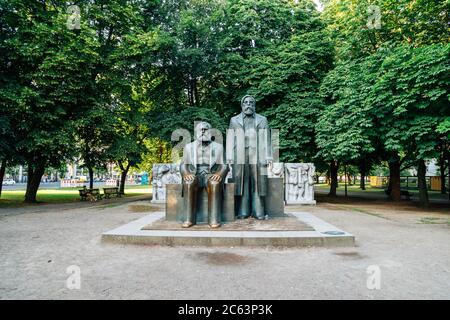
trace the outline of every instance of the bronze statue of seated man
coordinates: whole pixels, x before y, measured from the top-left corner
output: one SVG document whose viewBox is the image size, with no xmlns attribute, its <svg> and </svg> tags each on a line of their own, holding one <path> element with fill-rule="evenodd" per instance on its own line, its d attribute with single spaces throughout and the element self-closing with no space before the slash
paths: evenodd
<svg viewBox="0 0 450 320">
<path fill-rule="evenodd" d="M 198 191 L 202 188 L 206 188 L 208 196 L 208 222 L 211 228 L 216 228 L 220 227 L 222 211 L 223 186 L 224 180 L 228 171 L 228 167 L 224 162 L 224 154 L 222 145 L 211 140 L 211 125 L 206 122 L 200 122 L 195 129 L 196 140 L 186 145 L 183 154 L 183 163 L 181 164 L 180 171 L 182 177 L 183 193 L 186 216 L 182 227 L 186 228 L 190 227 L 196 223 L 197 201 Z"/>
</svg>

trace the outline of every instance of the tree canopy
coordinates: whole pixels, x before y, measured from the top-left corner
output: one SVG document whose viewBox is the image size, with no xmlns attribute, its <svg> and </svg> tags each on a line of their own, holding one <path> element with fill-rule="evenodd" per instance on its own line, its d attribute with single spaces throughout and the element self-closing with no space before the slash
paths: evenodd
<svg viewBox="0 0 450 320">
<path fill-rule="evenodd" d="M 257 112 L 266 115 L 272 128 L 280 129 L 280 160 L 288 162 L 314 162 L 335 181 L 340 164 L 352 164 L 359 168 L 363 177 L 372 164 L 389 163 L 393 200 L 400 198 L 399 174 L 403 166 L 422 166 L 424 160 L 446 159 L 450 143 L 448 1 L 336 0 L 323 1 L 325 11 L 319 12 L 311 0 L 81 0 L 76 2 L 0 0 L 0 163 L 22 164 L 28 167 L 28 184 L 26 201 L 34 202 L 42 175 L 49 166 L 58 167 L 65 162 L 80 158 L 92 177 L 94 168 L 103 166 L 107 162 L 115 162 L 121 170 L 122 192 L 127 174 L 132 167 L 148 168 L 148 161 L 166 161 L 171 149 L 178 141 L 171 141 L 172 132 L 180 127 L 192 132 L 194 121 L 205 120 L 224 133 L 231 116 L 240 112 L 240 98 L 246 94 L 255 95 Z"/>
</svg>

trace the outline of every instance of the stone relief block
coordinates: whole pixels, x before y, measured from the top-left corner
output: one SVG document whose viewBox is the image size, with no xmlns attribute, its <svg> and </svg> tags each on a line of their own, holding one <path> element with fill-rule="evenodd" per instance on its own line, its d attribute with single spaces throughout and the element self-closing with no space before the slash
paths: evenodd
<svg viewBox="0 0 450 320">
<path fill-rule="evenodd" d="M 152 203 L 165 203 L 166 199 L 166 184 L 181 184 L 181 178 L 179 164 L 153 164 L 153 175 L 152 180 L 153 192 L 153 196 Z"/>
<path fill-rule="evenodd" d="M 313 163 L 285 163 L 285 196 L 286 204 L 315 204 L 316 202 L 314 199 L 314 183 L 315 167 Z"/>
</svg>

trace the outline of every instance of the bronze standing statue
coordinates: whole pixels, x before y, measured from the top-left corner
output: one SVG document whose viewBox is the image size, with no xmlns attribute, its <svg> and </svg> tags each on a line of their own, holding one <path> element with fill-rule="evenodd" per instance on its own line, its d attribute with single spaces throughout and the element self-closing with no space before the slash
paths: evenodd
<svg viewBox="0 0 450 320">
<path fill-rule="evenodd" d="M 232 164 L 233 177 L 235 184 L 235 195 L 241 197 L 237 199 L 238 203 L 237 218 L 248 218 L 250 215 L 260 220 L 266 217 L 264 198 L 267 194 L 267 166 L 273 162 L 270 129 L 266 117 L 260 115 L 255 112 L 255 99 L 251 96 L 246 96 L 242 97 L 241 104 L 242 112 L 238 115 L 231 118 L 229 129 L 227 133 L 227 163 Z"/>
<path fill-rule="evenodd" d="M 223 185 L 224 179 L 228 171 L 228 167 L 224 162 L 224 154 L 222 145 L 211 140 L 210 130 L 211 128 L 210 124 L 206 122 L 201 122 L 195 127 L 196 140 L 186 145 L 184 149 L 183 158 L 183 163 L 181 164 L 180 171 L 182 177 L 183 193 L 185 204 L 186 220 L 181 226 L 185 228 L 190 227 L 196 223 L 197 202 L 198 192 L 200 188 L 206 188 L 208 196 L 208 222 L 211 228 L 216 228 L 220 227 L 222 210 Z"/>
</svg>

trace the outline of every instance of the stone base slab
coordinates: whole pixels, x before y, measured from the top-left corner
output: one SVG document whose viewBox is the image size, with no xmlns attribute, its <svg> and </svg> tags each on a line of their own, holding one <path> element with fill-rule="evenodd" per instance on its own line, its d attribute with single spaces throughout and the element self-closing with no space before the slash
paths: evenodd
<svg viewBox="0 0 450 320">
<path fill-rule="evenodd" d="M 316 200 L 304 200 L 302 201 L 286 201 L 286 205 L 316 205 Z"/>
<path fill-rule="evenodd" d="M 291 214 L 301 222 L 310 226 L 313 231 L 260 230 L 236 231 L 227 231 L 219 229 L 209 230 L 188 230 L 180 228 L 179 230 L 143 230 L 143 228 L 156 222 L 164 217 L 164 212 L 158 212 L 143 217 L 115 229 L 102 234 L 102 241 L 123 244 L 137 244 L 154 245 L 177 246 L 270 246 L 303 247 L 315 246 L 320 247 L 331 247 L 354 246 L 355 239 L 353 235 L 341 230 L 309 213 L 296 212 Z"/>
</svg>

